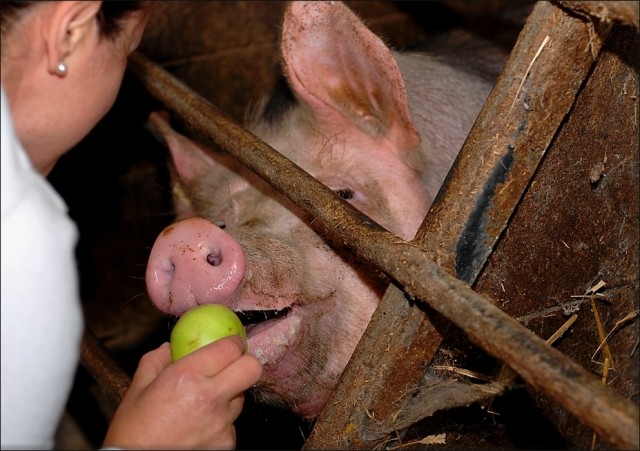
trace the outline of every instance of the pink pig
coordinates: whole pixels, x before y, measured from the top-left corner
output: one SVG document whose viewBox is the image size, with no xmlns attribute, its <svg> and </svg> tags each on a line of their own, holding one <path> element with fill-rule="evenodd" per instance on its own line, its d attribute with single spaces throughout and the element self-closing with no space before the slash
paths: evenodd
<svg viewBox="0 0 640 451">
<path fill-rule="evenodd" d="M 249 351 L 263 363 L 263 378 L 254 391 L 261 401 L 290 408 L 304 418 L 314 418 L 321 411 L 367 325 L 388 282 L 384 276 L 358 262 L 344 249 L 330 244 L 322 226 L 227 155 L 217 154 L 213 159 L 201 152 L 201 145 L 171 129 L 166 114 L 153 113 L 149 121 L 170 148 L 175 176 L 175 202 L 179 220 L 165 229 L 154 243 L 145 279 L 152 302 L 164 312 L 178 316 L 198 304 L 217 303 L 228 306 L 246 319 Z M 408 241 L 416 233 L 491 88 L 491 82 L 449 64 L 441 57 L 393 52 L 341 2 L 293 2 L 286 8 L 280 46 L 288 88 L 264 101 L 247 128 L 384 227 Z"/>
</svg>

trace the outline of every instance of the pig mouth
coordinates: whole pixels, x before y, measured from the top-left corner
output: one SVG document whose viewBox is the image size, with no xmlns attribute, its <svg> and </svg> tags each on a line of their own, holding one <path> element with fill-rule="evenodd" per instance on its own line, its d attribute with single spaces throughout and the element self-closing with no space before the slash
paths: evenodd
<svg viewBox="0 0 640 451">
<path fill-rule="evenodd" d="M 246 329 L 249 352 L 255 356 L 264 365 L 272 365 L 274 370 L 296 344 L 300 338 L 301 317 L 292 305 L 278 310 L 249 310 L 236 312 Z"/>
<path fill-rule="evenodd" d="M 286 307 L 282 309 L 272 310 L 262 310 L 240 311 L 235 312 L 240 319 L 243 325 L 246 327 L 261 323 L 269 320 L 281 318 L 289 314 L 292 309 L 291 307 Z"/>
</svg>

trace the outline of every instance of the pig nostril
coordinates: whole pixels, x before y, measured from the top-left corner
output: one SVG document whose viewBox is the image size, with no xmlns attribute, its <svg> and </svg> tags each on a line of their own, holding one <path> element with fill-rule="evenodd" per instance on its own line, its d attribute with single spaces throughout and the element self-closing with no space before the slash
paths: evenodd
<svg viewBox="0 0 640 451">
<path fill-rule="evenodd" d="M 222 258 L 221 254 L 216 252 L 217 253 L 211 253 L 207 255 L 207 261 L 210 265 L 215 266 L 219 266 L 222 262 Z"/>
</svg>

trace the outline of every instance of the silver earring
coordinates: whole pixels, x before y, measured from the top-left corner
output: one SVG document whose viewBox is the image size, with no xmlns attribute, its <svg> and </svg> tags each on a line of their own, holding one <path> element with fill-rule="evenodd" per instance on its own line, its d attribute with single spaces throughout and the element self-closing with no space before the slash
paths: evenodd
<svg viewBox="0 0 640 451">
<path fill-rule="evenodd" d="M 55 71 L 57 75 L 62 77 L 66 75 L 67 71 L 67 66 L 63 63 L 59 63 L 57 66 Z"/>
</svg>

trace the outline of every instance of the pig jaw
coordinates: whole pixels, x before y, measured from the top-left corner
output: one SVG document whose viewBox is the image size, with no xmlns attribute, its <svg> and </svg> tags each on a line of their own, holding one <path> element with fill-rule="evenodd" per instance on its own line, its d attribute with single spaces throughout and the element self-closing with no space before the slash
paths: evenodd
<svg viewBox="0 0 640 451">
<path fill-rule="evenodd" d="M 271 328 L 263 337 L 254 335 L 254 330 L 248 329 L 249 351 L 257 357 L 263 365 L 263 376 L 253 391 L 258 400 L 267 404 L 286 407 L 305 419 L 312 419 L 320 414 L 357 344 L 359 337 L 375 308 L 375 304 L 364 304 L 357 313 L 350 311 L 344 312 L 344 316 L 348 318 L 346 324 L 332 317 L 331 311 L 340 310 L 340 306 L 345 304 L 346 298 L 317 302 L 317 308 L 307 308 L 305 312 Z M 312 312 L 321 308 L 327 310 L 324 315 Z M 279 330 L 282 335 L 273 332 Z"/>
<path fill-rule="evenodd" d="M 289 251 L 273 252 L 267 249 L 261 257 L 254 253 L 255 243 L 245 236 L 241 239 L 247 251 L 247 279 L 241 288 L 243 293 L 233 308 L 239 310 L 279 305 L 292 302 L 287 316 L 247 327 L 249 351 L 263 363 L 263 376 L 257 390 L 259 398 L 271 404 L 284 405 L 302 417 L 311 418 L 319 414 L 350 357 L 377 304 L 385 284 L 384 280 L 374 278 L 376 283 L 370 282 L 371 274 L 363 269 L 354 270 L 352 262 L 340 257 L 304 225 L 288 234 L 305 237 L 296 244 L 292 243 Z M 274 254 L 304 256 L 304 262 L 298 261 L 295 266 L 303 272 L 298 274 L 287 271 L 294 279 L 301 281 L 296 288 L 296 295 L 287 295 L 288 301 L 267 294 L 274 284 L 268 274 L 258 269 L 267 267 L 263 259 L 272 259 Z M 273 267 L 272 272 L 282 273 L 284 269 Z M 256 293 L 263 294 L 259 300 Z M 278 291 L 283 294 L 282 286 Z"/>
<path fill-rule="evenodd" d="M 263 375 L 261 380 L 254 388 L 254 395 L 263 402 L 272 405 L 279 405 L 291 409 L 302 417 L 310 419 L 316 416 L 320 411 L 329 394 L 309 386 L 307 377 L 300 374 L 300 368 L 304 368 L 309 365 L 296 354 L 295 349 L 299 347 L 302 336 L 300 329 L 303 322 L 303 317 L 293 314 L 275 324 L 271 324 L 265 328 L 263 324 L 247 329 L 249 352 L 258 358 L 263 366 Z"/>
</svg>

